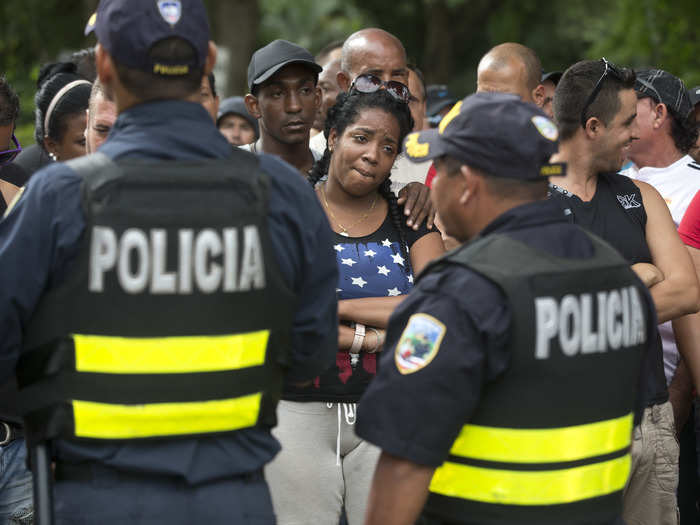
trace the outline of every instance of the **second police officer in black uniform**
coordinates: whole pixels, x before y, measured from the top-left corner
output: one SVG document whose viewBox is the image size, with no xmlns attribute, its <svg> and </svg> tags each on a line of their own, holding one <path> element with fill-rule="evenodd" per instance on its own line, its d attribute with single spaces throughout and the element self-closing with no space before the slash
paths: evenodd
<svg viewBox="0 0 700 525">
<path fill-rule="evenodd" d="M 120 114 L 108 139 L 98 154 L 66 164 L 55 164 L 34 176 L 20 200 L 0 224 L 1 372 L 6 378 L 17 362 L 29 445 L 52 442 L 55 465 L 55 515 L 58 523 L 275 523 L 262 468 L 280 449 L 270 432 L 283 379 L 300 384 L 320 374 L 334 359 L 337 336 L 335 288 L 337 273 L 330 228 L 313 192 L 295 170 L 272 157 L 231 149 L 199 102 L 200 79 L 213 68 L 216 50 L 210 41 L 207 15 L 201 0 L 166 1 L 101 0 L 93 23 L 97 39 L 97 68 L 102 86 L 113 95 Z"/>
<path fill-rule="evenodd" d="M 416 287 L 391 318 L 379 374 L 359 403 L 357 434 L 383 449 L 375 474 L 368 510 L 367 525 L 394 525 L 423 524 L 619 524 L 622 507 L 621 496 L 629 472 L 633 414 L 640 414 L 643 401 L 638 398 L 640 371 L 650 344 L 655 338 L 655 315 L 649 293 L 619 254 L 603 241 L 568 223 L 557 207 L 547 200 L 547 175 L 560 173 L 566 166 L 547 163 L 557 148 L 557 128 L 539 109 L 510 95 L 483 92 L 464 99 L 442 120 L 439 129 L 409 135 L 405 143 L 408 156 L 415 160 L 436 159 L 437 174 L 431 194 L 447 232 L 466 244 L 431 264 L 418 279 Z"/>
</svg>

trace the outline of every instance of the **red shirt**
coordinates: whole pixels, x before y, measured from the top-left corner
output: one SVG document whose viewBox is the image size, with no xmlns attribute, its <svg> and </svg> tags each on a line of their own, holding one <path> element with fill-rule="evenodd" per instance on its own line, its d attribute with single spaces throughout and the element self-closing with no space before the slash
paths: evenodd
<svg viewBox="0 0 700 525">
<path fill-rule="evenodd" d="M 430 165 L 430 167 L 425 180 L 425 185 L 429 187 L 430 188 L 432 188 L 432 182 L 434 178 L 436 175 L 436 171 L 434 163 Z"/>
<path fill-rule="evenodd" d="M 700 249 L 700 192 L 698 192 L 689 205 L 682 219 L 678 229 L 679 234 L 683 242 L 687 245 L 695 248 Z"/>
</svg>

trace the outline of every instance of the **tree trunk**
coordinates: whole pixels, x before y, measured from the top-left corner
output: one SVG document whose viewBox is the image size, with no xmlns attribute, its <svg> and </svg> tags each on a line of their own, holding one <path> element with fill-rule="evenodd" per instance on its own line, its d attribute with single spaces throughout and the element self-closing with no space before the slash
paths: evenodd
<svg viewBox="0 0 700 525">
<path fill-rule="evenodd" d="M 216 0 L 211 2 L 210 19 L 213 27 L 214 41 L 220 46 L 228 49 L 228 62 L 224 64 L 226 72 L 226 81 L 221 83 L 225 88 L 224 92 L 220 92 L 221 96 L 242 95 L 248 92 L 247 83 L 247 68 L 252 54 L 256 48 L 258 30 L 260 19 L 258 0 Z"/>
<path fill-rule="evenodd" d="M 452 51 L 454 43 L 453 38 L 454 32 L 452 28 L 454 23 L 449 8 L 444 0 L 424 0 L 426 4 L 426 42 L 423 59 L 424 72 L 427 84 L 439 83 L 446 84 L 450 81 L 452 70 Z"/>
</svg>

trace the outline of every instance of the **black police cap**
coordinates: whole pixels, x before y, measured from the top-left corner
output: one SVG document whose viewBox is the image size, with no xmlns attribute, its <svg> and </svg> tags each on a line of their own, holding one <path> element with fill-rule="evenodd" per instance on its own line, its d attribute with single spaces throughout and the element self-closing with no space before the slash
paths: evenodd
<svg viewBox="0 0 700 525">
<path fill-rule="evenodd" d="M 414 162 L 421 162 L 447 155 L 494 176 L 526 180 L 532 180 L 545 176 L 564 175 L 566 166 L 559 164 L 550 164 L 549 159 L 558 149 L 558 131 L 554 123 L 535 105 L 523 102 L 518 96 L 502 93 L 477 93 L 458 102 L 442 120 L 438 128 L 414 133 L 407 136 L 404 146 L 407 157 Z"/>
<path fill-rule="evenodd" d="M 210 29 L 206 9 L 201 0 L 101 0 L 96 11 L 89 20 L 85 30 L 86 35 L 94 31 L 98 41 L 117 62 L 125 66 L 158 74 L 172 76 L 188 75 L 190 68 L 203 68 L 206 61 L 210 36 Z M 157 42 L 172 37 L 178 37 L 190 43 L 196 52 L 193 60 L 186 63 L 153 63 L 148 56 L 149 51 Z"/>
</svg>

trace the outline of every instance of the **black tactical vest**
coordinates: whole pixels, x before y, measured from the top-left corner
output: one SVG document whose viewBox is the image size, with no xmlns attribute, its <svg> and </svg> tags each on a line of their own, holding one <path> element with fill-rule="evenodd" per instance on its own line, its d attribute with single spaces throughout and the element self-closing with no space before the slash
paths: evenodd
<svg viewBox="0 0 700 525">
<path fill-rule="evenodd" d="M 538 251 L 505 235 L 490 235 L 438 261 L 435 265 L 456 264 L 468 267 L 494 282 L 506 295 L 512 314 L 509 369 L 496 381 L 485 386 L 479 406 L 454 443 L 447 461 L 435 471 L 425 512 L 455 523 L 500 524 L 504 523 L 573 524 L 611 521 L 621 515 L 621 496 L 630 470 L 630 448 L 640 364 L 653 317 L 641 284 L 624 260 L 608 244 L 591 235 L 596 254 L 590 259 L 565 259 Z"/>
<path fill-rule="evenodd" d="M 81 187 L 85 230 L 77 258 L 65 279 L 42 297 L 24 333 L 24 350 L 17 369 L 25 423 L 30 444 L 60 436 L 69 439 L 126 440 L 206 435 L 275 424 L 275 409 L 282 387 L 283 367 L 286 363 L 295 298 L 281 276 L 270 242 L 267 221 L 269 181 L 254 155 L 237 150 L 234 160 L 147 163 L 132 161 L 112 162 L 100 153 L 68 164 L 84 178 Z"/>
</svg>

